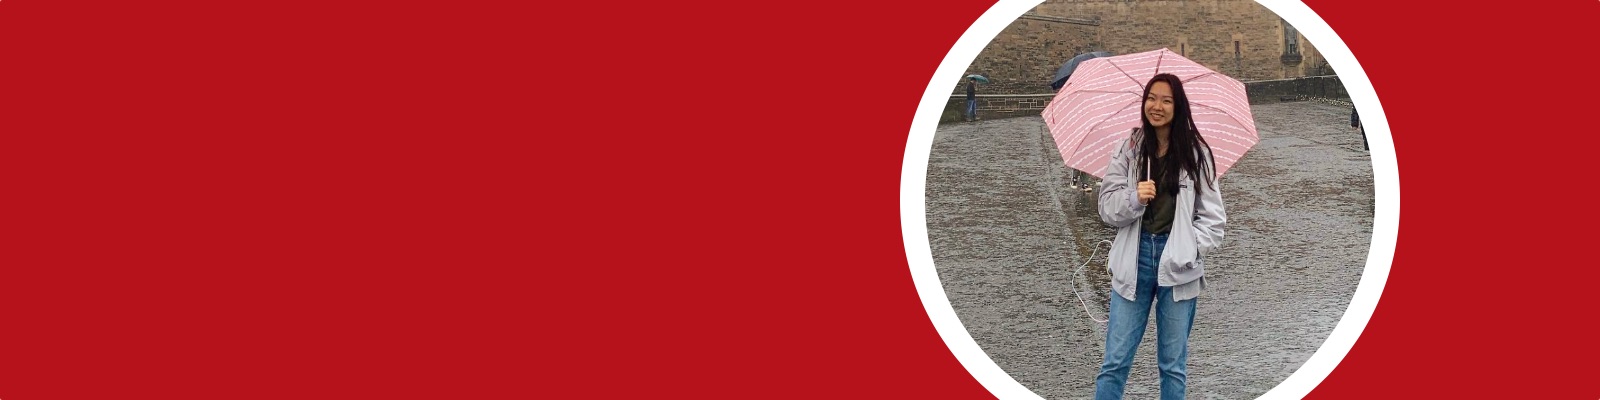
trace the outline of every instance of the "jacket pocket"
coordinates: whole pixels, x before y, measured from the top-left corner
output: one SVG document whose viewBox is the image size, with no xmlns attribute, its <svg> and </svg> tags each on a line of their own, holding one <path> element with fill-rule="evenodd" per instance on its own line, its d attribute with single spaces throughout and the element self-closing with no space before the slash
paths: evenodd
<svg viewBox="0 0 1600 400">
<path fill-rule="evenodd" d="M 1163 257 L 1168 259 L 1173 272 L 1184 272 L 1201 267 L 1197 243 L 1197 237 L 1193 227 L 1194 210 L 1191 206 L 1195 200 L 1194 182 L 1186 177 L 1182 177 L 1179 182 L 1179 191 L 1176 199 L 1179 206 L 1175 211 L 1174 222 L 1166 251 Z"/>
</svg>

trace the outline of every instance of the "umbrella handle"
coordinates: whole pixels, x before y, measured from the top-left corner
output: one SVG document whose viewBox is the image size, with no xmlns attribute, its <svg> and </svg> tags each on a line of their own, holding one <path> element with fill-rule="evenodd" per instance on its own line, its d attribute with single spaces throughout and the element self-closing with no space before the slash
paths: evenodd
<svg viewBox="0 0 1600 400">
<path fill-rule="evenodd" d="M 1147 157 L 1147 166 L 1145 171 L 1143 175 L 1146 181 L 1150 180 L 1150 174 L 1152 170 L 1152 161 Z"/>
</svg>

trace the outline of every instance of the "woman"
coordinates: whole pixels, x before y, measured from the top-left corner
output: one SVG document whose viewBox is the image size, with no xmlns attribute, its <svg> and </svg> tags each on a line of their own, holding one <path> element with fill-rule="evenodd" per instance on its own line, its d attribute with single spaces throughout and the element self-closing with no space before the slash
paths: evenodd
<svg viewBox="0 0 1600 400">
<path fill-rule="evenodd" d="M 1141 128 L 1135 129 L 1114 153 L 1100 187 L 1099 211 L 1103 221 L 1119 229 L 1109 257 L 1112 280 L 1105 359 L 1096 381 L 1096 399 L 1120 399 L 1152 306 L 1156 311 L 1157 351 L 1162 399 L 1181 399 L 1185 396 L 1187 345 L 1199 294 L 1204 287 L 1204 256 L 1219 246 L 1226 220 L 1209 146 L 1196 129 L 1181 81 L 1171 74 L 1158 74 L 1146 85 Z"/>
</svg>

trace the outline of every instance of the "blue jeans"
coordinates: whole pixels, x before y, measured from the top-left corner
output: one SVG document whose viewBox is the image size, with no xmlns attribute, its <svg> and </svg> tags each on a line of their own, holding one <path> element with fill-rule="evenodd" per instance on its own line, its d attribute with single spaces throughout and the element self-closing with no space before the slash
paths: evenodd
<svg viewBox="0 0 1600 400">
<path fill-rule="evenodd" d="M 1157 331 L 1157 362 L 1161 379 L 1161 399 L 1184 399 L 1186 389 L 1186 374 L 1187 344 L 1193 323 L 1197 299 L 1173 302 L 1172 287 L 1158 287 L 1157 266 L 1167 239 L 1167 234 L 1140 233 L 1137 283 L 1135 300 L 1129 301 L 1112 291 L 1110 297 L 1108 329 L 1104 362 L 1096 379 L 1095 400 L 1121 399 L 1137 349 L 1144 334 L 1152 304 L 1155 304 Z"/>
<path fill-rule="evenodd" d="M 970 97 L 967 101 L 967 105 L 966 114 L 967 120 L 976 120 L 976 103 L 975 99 L 970 99 Z"/>
</svg>

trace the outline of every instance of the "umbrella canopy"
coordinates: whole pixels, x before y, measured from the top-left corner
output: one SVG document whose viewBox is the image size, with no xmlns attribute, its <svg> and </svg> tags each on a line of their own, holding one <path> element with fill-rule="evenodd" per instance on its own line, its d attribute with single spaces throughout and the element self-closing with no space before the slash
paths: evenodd
<svg viewBox="0 0 1600 400">
<path fill-rule="evenodd" d="M 1109 52 L 1098 51 L 1080 54 L 1072 58 L 1061 66 L 1051 80 L 1050 86 L 1056 90 L 1060 90 L 1063 86 L 1068 78 L 1081 62 L 1090 59 L 1102 57 L 1108 57 L 1113 54 Z"/>
<path fill-rule="evenodd" d="M 1156 73 L 1170 73 L 1180 78 L 1189 101 L 1194 124 L 1211 147 L 1217 175 L 1221 176 L 1259 141 L 1243 83 L 1164 49 L 1146 52 L 1090 59 L 1081 63 L 1043 112 L 1043 116 L 1066 164 L 1070 167 L 1102 178 L 1117 141 L 1142 124 L 1143 87 Z"/>
<path fill-rule="evenodd" d="M 989 83 L 989 79 L 981 75 L 976 74 L 966 76 L 967 79 L 972 79 L 976 80 L 981 83 Z"/>
</svg>

